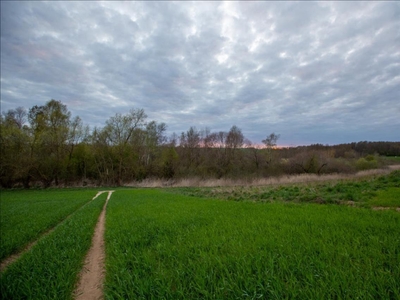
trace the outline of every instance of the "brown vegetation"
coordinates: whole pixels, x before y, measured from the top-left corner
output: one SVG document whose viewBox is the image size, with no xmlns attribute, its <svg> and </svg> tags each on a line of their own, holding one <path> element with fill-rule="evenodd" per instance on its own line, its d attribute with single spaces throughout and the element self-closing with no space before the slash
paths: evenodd
<svg viewBox="0 0 400 300">
<path fill-rule="evenodd" d="M 392 165 L 387 168 L 362 171 L 352 174 L 337 173 L 320 175 L 314 174 L 308 174 L 288 175 L 265 178 L 243 179 L 203 179 L 198 177 L 177 179 L 175 180 L 151 179 L 146 179 L 139 182 L 137 181 L 125 184 L 125 186 L 130 187 L 152 188 L 167 187 L 212 187 L 257 186 L 280 185 L 299 183 L 324 182 L 333 181 L 337 181 L 345 179 L 351 179 L 367 177 L 375 175 L 383 175 L 388 174 L 394 170 L 400 170 L 400 165 Z"/>
</svg>

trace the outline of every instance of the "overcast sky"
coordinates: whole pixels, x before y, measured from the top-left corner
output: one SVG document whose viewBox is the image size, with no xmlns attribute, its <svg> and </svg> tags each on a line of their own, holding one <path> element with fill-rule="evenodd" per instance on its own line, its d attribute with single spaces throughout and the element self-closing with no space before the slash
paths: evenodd
<svg viewBox="0 0 400 300">
<path fill-rule="evenodd" d="M 256 144 L 272 132 L 282 135 L 278 143 L 282 145 L 298 145 L 315 143 L 334 144 L 358 141 L 400 141 L 400 2 L 197 2 L 114 2 L 80 1 L 46 2 L 15 1 L 1 3 L 1 111 L 23 106 L 28 109 L 34 105 L 43 105 L 50 99 L 59 100 L 67 105 L 73 116 L 79 116 L 90 126 L 103 126 L 106 120 L 117 113 L 125 113 L 132 108 L 144 108 L 149 120 L 167 123 L 168 133 L 187 131 L 191 125 L 201 129 L 207 127 L 212 131 L 228 131 L 232 125 L 238 126 L 246 137 Z"/>
</svg>

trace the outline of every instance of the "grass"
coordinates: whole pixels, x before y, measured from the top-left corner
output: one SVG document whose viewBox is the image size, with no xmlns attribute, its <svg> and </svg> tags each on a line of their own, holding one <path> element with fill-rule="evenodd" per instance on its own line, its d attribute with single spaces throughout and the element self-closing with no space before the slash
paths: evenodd
<svg viewBox="0 0 400 300">
<path fill-rule="evenodd" d="M 400 293 L 400 214 L 393 211 L 374 211 L 367 209 L 356 209 L 347 206 L 285 203 L 257 203 L 213 200 L 169 193 L 159 190 L 120 190 L 114 194 L 107 211 L 106 236 L 106 266 L 107 270 L 105 287 L 106 299 L 332 299 L 353 298 L 370 299 L 399 299 Z"/>
<path fill-rule="evenodd" d="M 381 156 L 380 158 L 385 161 L 389 162 L 390 163 L 400 163 L 400 156 Z"/>
<path fill-rule="evenodd" d="M 1 299 L 72 299 L 72 294 L 83 264 L 83 260 L 90 246 L 94 229 L 99 215 L 104 205 L 107 195 L 104 194 L 79 209 L 64 222 L 57 226 L 53 232 L 46 236 L 40 239 L 36 245 L 2 273 L 0 278 L 1 292 Z M 56 194 L 62 191 L 52 191 L 47 194 L 50 195 Z M 94 195 L 93 191 L 87 199 L 91 199 Z"/>
<path fill-rule="evenodd" d="M 95 190 L 64 190 L 8 191 L 1 190 L 0 211 L 0 261 L 12 254 L 22 250 L 26 245 L 35 240 L 42 234 L 59 223 L 76 210 L 91 199 L 95 195 Z"/>
<path fill-rule="evenodd" d="M 400 188 L 396 187 L 398 188 L 389 188 L 385 190 L 377 191 L 375 196 L 372 200 L 368 201 L 369 206 L 382 207 L 400 207 Z"/>
<path fill-rule="evenodd" d="M 347 180 L 340 180 L 318 183 L 285 184 L 269 186 L 248 186 L 226 187 L 202 188 L 172 188 L 167 191 L 178 194 L 184 194 L 190 196 L 210 198 L 216 198 L 225 200 L 240 201 L 267 202 L 285 202 L 331 204 L 347 204 L 351 202 L 361 206 L 365 205 L 376 196 L 378 191 L 390 188 L 394 188 L 394 192 L 400 188 L 400 171 L 398 170 L 386 175 L 378 176 L 372 176 L 368 178 Z"/>
<path fill-rule="evenodd" d="M 311 183 L 323 183 L 336 181 L 343 181 L 358 180 L 364 178 L 369 178 L 375 176 L 389 174 L 394 170 L 399 169 L 399 166 L 389 162 L 387 164 L 387 168 L 377 169 L 371 169 L 360 171 L 354 174 L 349 174 L 337 173 L 316 175 L 318 174 L 303 174 L 280 176 L 262 177 L 264 178 L 251 177 L 232 179 L 228 178 L 214 179 L 206 179 L 199 177 L 182 178 L 169 180 L 152 178 L 141 181 L 132 182 L 125 185 L 126 187 L 147 188 L 173 187 L 177 188 L 190 187 L 220 187 L 257 186 L 285 185 Z"/>
</svg>

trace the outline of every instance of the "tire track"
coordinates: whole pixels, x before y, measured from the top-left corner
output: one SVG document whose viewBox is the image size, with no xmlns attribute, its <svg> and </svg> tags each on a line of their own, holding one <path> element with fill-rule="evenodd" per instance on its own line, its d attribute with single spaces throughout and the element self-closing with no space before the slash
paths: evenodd
<svg viewBox="0 0 400 300">
<path fill-rule="evenodd" d="M 67 216 L 57 224 L 53 227 L 49 229 L 42 234 L 35 240 L 27 244 L 24 248 L 24 249 L 16 253 L 12 254 L 8 257 L 3 260 L 0 265 L 0 273 L 4 272 L 7 267 L 19 259 L 23 254 L 27 252 L 38 243 L 38 241 L 50 234 L 61 224 L 68 220 L 75 212 L 83 207 L 98 197 L 102 192 L 98 192 L 91 200 L 85 203 L 80 207 Z"/>
<path fill-rule="evenodd" d="M 104 240 L 105 224 L 106 207 L 111 196 L 114 191 L 102 191 L 97 194 L 96 197 L 103 193 L 108 192 L 108 196 L 105 203 L 96 225 L 92 241 L 92 244 L 85 259 L 85 262 L 79 277 L 77 287 L 74 292 L 74 297 L 76 300 L 99 299 L 104 299 L 103 290 L 103 286 L 105 274 L 105 269 L 104 265 L 105 259 L 105 242 Z"/>
</svg>

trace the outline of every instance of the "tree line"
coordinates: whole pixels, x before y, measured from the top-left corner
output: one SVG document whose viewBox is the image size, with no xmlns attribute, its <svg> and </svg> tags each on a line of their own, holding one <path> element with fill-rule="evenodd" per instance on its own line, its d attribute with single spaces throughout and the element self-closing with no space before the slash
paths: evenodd
<svg viewBox="0 0 400 300">
<path fill-rule="evenodd" d="M 105 126 L 91 129 L 78 117 L 73 117 L 65 104 L 55 100 L 50 100 L 44 105 L 31 107 L 28 111 L 21 107 L 4 112 L 0 117 L 0 185 L 6 188 L 21 186 L 28 188 L 33 185 L 48 187 L 52 185 L 69 185 L 93 183 L 100 185 L 119 185 L 148 178 L 160 178 L 171 179 L 191 177 L 210 178 L 252 178 L 287 174 L 310 173 L 353 172 L 360 169 L 378 167 L 379 163 L 376 155 L 400 155 L 400 142 L 363 142 L 331 146 L 315 145 L 279 149 L 275 147 L 279 138 L 278 134 L 270 133 L 262 142 L 262 147 L 249 141 L 243 134 L 240 128 L 234 125 L 227 131 L 213 132 L 206 128 L 200 130 L 193 126 L 185 132 L 166 136 L 167 124 L 148 120 L 143 109 L 132 109 L 126 114 L 116 114 L 105 121 Z"/>
</svg>

